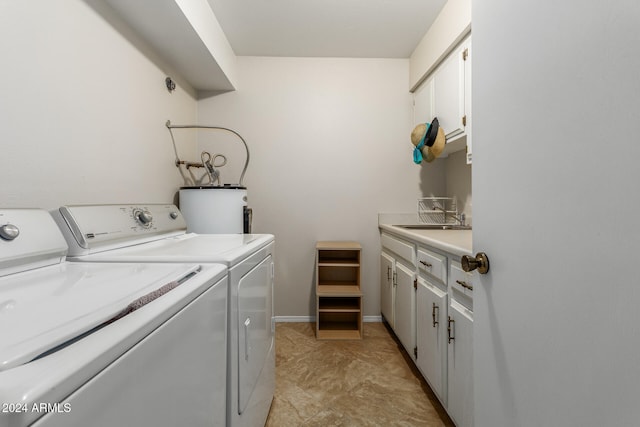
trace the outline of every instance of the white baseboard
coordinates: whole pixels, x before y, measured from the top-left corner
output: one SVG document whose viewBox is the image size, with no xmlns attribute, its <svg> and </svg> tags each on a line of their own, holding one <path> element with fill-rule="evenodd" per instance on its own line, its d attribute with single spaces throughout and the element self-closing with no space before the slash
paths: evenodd
<svg viewBox="0 0 640 427">
<path fill-rule="evenodd" d="M 315 316 L 275 316 L 275 322 L 278 323 L 282 322 L 303 323 L 315 322 L 316 319 Z M 368 322 L 381 322 L 383 318 L 379 315 L 377 316 L 363 316 L 363 322 L 367 323 Z"/>
</svg>

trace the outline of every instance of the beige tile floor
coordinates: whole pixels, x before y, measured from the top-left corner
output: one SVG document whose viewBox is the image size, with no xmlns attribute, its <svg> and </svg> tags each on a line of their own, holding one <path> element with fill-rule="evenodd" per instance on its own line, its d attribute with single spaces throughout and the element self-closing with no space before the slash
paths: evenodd
<svg viewBox="0 0 640 427">
<path fill-rule="evenodd" d="M 424 380 L 383 323 L 365 323 L 364 328 L 364 339 L 351 341 L 319 341 L 315 339 L 314 323 L 277 323 L 276 328 L 276 391 L 266 427 L 316 426 L 454 426 Z"/>
</svg>

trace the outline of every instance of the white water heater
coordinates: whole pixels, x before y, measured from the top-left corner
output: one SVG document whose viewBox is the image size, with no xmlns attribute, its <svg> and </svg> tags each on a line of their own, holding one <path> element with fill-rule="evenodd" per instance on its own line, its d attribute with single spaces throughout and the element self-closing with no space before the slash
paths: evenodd
<svg viewBox="0 0 640 427">
<path fill-rule="evenodd" d="M 187 223 L 187 231 L 200 234 L 251 233 L 251 211 L 247 206 L 247 187 L 226 185 L 224 186 L 198 186 L 182 187 L 179 192 L 179 207 Z"/>
</svg>

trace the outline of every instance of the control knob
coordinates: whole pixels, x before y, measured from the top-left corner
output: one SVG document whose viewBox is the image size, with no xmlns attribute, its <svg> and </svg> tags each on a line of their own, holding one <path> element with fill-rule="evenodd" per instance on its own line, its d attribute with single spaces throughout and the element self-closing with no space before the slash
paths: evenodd
<svg viewBox="0 0 640 427">
<path fill-rule="evenodd" d="M 10 241 L 15 239 L 19 235 L 19 231 L 18 227 L 12 224 L 5 224 L 1 226 L 0 227 L 0 236 L 2 239 Z"/>
<path fill-rule="evenodd" d="M 153 219 L 153 217 L 151 213 L 147 211 L 143 210 L 135 210 L 134 213 L 134 217 L 139 224 L 146 227 L 150 226 L 151 223 Z"/>
</svg>

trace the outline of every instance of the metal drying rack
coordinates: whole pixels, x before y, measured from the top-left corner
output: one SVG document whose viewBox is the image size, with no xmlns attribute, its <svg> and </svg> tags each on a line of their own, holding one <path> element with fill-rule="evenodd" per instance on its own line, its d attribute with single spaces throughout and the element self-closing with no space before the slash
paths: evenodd
<svg viewBox="0 0 640 427">
<path fill-rule="evenodd" d="M 445 224 L 449 223 L 449 219 L 457 219 L 458 217 L 456 198 L 442 197 L 426 197 L 418 199 L 417 205 L 418 219 L 420 223 L 429 224 Z"/>
<path fill-rule="evenodd" d="M 243 187 L 243 180 L 249 163 L 250 155 L 247 143 L 239 133 L 229 128 L 217 126 L 193 125 L 172 125 L 169 119 L 167 120 L 166 125 L 170 133 L 176 159 L 175 164 L 187 183 L 188 179 L 183 172 L 181 166 L 184 166 L 187 170 L 192 167 L 208 169 L 203 159 L 202 163 L 185 161 L 180 159 L 178 155 L 175 140 L 172 129 L 198 129 L 221 130 L 229 132 L 237 136 L 242 142 L 245 148 L 246 154 L 246 160 L 241 174 L 238 186 Z M 213 186 L 213 180 L 211 184 Z M 215 158 L 216 155 L 212 156 Z"/>
</svg>

